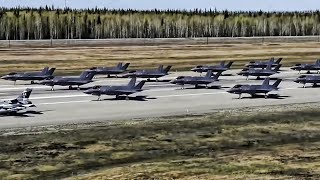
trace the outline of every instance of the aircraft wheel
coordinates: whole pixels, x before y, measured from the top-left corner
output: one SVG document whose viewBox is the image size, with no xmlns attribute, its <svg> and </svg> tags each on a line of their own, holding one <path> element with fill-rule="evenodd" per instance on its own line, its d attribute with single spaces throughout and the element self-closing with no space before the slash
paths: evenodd
<svg viewBox="0 0 320 180">
<path fill-rule="evenodd" d="M 35 82 L 33 81 L 31 81 L 31 84 L 35 84 Z"/>
<path fill-rule="evenodd" d="M 72 90 L 73 89 L 72 86 L 69 86 L 69 90 Z"/>
<path fill-rule="evenodd" d="M 129 99 L 129 97 L 127 95 L 125 99 L 126 99 L 127 102 Z"/>
<path fill-rule="evenodd" d="M 266 93 L 264 97 L 265 97 L 266 100 L 268 97 L 268 95 Z"/>
</svg>

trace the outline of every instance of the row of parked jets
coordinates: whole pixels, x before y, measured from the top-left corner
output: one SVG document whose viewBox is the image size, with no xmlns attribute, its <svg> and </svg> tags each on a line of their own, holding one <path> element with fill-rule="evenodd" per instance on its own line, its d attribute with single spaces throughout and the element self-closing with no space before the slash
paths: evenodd
<svg viewBox="0 0 320 180">
<path fill-rule="evenodd" d="M 125 95 L 127 100 L 129 95 L 143 91 L 142 88 L 146 82 L 152 79 L 158 80 L 158 78 L 168 75 L 171 68 L 171 66 L 164 67 L 162 64 L 156 70 L 145 70 L 127 71 L 130 63 L 124 64 L 120 63 L 115 67 L 93 67 L 81 73 L 79 77 L 65 76 L 55 76 L 53 75 L 55 68 L 46 67 L 40 72 L 10 73 L 0 78 L 7 80 L 14 81 L 14 85 L 18 81 L 31 81 L 31 85 L 37 81 L 43 85 L 51 86 L 51 90 L 54 91 L 54 86 L 68 86 L 71 90 L 75 85 L 79 90 L 81 86 L 93 82 L 94 75 L 108 75 L 109 78 L 112 75 L 124 77 L 131 77 L 130 81 L 127 85 L 119 86 L 110 86 L 96 85 L 89 89 L 84 91 L 84 93 L 96 96 L 98 96 L 98 101 L 102 95 L 114 95 L 117 99 L 121 96 Z M 252 96 L 259 94 L 264 94 L 266 99 L 268 97 L 268 93 L 277 89 L 282 80 L 278 79 L 274 84 L 270 84 L 270 80 L 269 76 L 280 72 L 282 58 L 277 59 L 272 58 L 268 61 L 253 61 L 247 64 L 245 68 L 238 73 L 238 75 L 246 76 L 248 80 L 249 76 L 254 76 L 258 79 L 261 77 L 266 77 L 261 85 L 237 84 L 229 90 L 227 92 L 234 94 L 238 94 L 240 100 L 242 94 L 249 94 Z M 230 69 L 233 63 L 234 62 L 222 62 L 218 65 L 212 66 L 206 66 L 200 65 L 191 69 L 191 71 L 200 73 L 200 76 L 180 76 L 170 81 L 170 83 L 180 85 L 184 90 L 184 85 L 194 85 L 195 87 L 202 86 L 208 87 L 215 82 L 218 81 L 222 73 Z M 29 99 L 32 89 L 27 88 L 18 98 L 0 103 L 0 113 L 15 113 L 30 107 L 35 107 Z M 307 73 L 311 73 L 311 71 L 315 71 L 319 74 L 320 70 L 320 60 L 318 60 L 313 64 L 297 64 L 293 67 L 291 69 L 299 71 L 307 71 Z M 310 83 L 316 86 L 320 81 L 320 75 L 301 75 L 294 82 L 303 84 L 304 88 L 306 83 Z M 136 78 L 143 78 L 147 79 L 136 83 Z M 205 76 L 201 75 L 206 72 Z"/>
</svg>

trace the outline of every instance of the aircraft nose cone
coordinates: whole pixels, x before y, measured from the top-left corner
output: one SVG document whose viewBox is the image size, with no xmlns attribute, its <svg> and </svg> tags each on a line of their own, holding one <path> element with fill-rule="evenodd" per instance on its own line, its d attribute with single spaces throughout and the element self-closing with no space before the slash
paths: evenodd
<svg viewBox="0 0 320 180">
<path fill-rule="evenodd" d="M 8 78 L 7 74 L 6 76 L 2 76 L 1 79 L 7 80 Z"/>
<path fill-rule="evenodd" d="M 176 80 L 171 80 L 170 83 L 172 84 L 176 84 Z"/>
<path fill-rule="evenodd" d="M 94 92 L 90 89 L 88 90 L 83 91 L 83 93 L 88 94 L 92 94 Z"/>
<path fill-rule="evenodd" d="M 228 93 L 235 93 L 236 91 L 236 90 L 232 88 L 232 89 L 227 90 Z"/>
</svg>

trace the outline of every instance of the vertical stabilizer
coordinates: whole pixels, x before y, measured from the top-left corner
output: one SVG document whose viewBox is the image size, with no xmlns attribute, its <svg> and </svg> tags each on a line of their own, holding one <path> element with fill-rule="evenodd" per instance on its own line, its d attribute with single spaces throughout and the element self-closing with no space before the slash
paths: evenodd
<svg viewBox="0 0 320 180">
<path fill-rule="evenodd" d="M 212 75 L 212 70 L 208 70 L 210 71 L 207 71 L 207 73 L 205 77 L 210 78 Z"/>
<path fill-rule="evenodd" d="M 144 81 L 138 82 L 140 83 L 136 85 L 135 88 L 136 89 L 141 90 L 144 85 L 146 81 L 142 80 Z"/>
<path fill-rule="evenodd" d="M 277 88 L 281 82 L 282 80 L 283 79 L 278 79 L 272 86 L 275 88 Z"/>
<path fill-rule="evenodd" d="M 125 65 L 120 68 L 123 70 L 127 70 L 128 66 L 129 68 L 130 63 L 126 63 Z"/>
<path fill-rule="evenodd" d="M 134 77 L 129 81 L 128 86 L 128 87 L 132 87 L 132 89 L 135 85 L 136 81 L 136 77 Z"/>
<path fill-rule="evenodd" d="M 265 79 L 263 82 L 262 86 L 269 86 L 270 82 L 270 78 L 268 77 L 266 78 Z"/>
<path fill-rule="evenodd" d="M 217 79 L 221 76 L 222 72 L 220 72 L 222 71 L 218 72 L 214 75 L 214 79 Z"/>
<path fill-rule="evenodd" d="M 80 79 L 85 80 L 92 80 L 96 72 L 94 71 L 85 71 L 81 73 L 80 78 Z"/>
<path fill-rule="evenodd" d="M 32 90 L 33 89 L 28 88 L 22 92 L 22 94 L 18 96 L 16 100 L 19 102 L 26 101 L 28 100 L 31 94 Z"/>
<path fill-rule="evenodd" d="M 52 76 L 54 72 L 56 69 L 57 68 L 51 68 L 51 70 L 50 68 L 46 74 L 47 75 L 48 75 Z"/>
<path fill-rule="evenodd" d="M 166 67 L 163 71 L 164 73 L 168 73 L 170 70 L 172 66 L 171 67 L 170 65 Z"/>
<path fill-rule="evenodd" d="M 158 71 L 161 72 L 163 71 L 163 65 L 161 65 L 158 67 Z"/>
<path fill-rule="evenodd" d="M 266 70 L 271 70 L 272 65 L 273 64 L 269 63 L 266 68 Z"/>
<path fill-rule="evenodd" d="M 283 59 L 284 58 L 278 58 L 276 62 L 274 63 L 279 64 L 280 64 Z"/>
<path fill-rule="evenodd" d="M 232 65 L 234 62 L 235 61 L 231 61 L 224 67 L 229 69 Z"/>
<path fill-rule="evenodd" d="M 121 69 L 122 67 L 122 63 L 117 63 L 119 64 L 115 67 L 118 69 Z"/>
<path fill-rule="evenodd" d="M 274 71 L 279 71 L 281 66 L 282 66 L 282 64 L 278 64 L 274 69 Z"/>
<path fill-rule="evenodd" d="M 49 67 L 45 67 L 41 72 L 41 74 L 45 75 L 48 71 L 49 69 Z"/>
</svg>

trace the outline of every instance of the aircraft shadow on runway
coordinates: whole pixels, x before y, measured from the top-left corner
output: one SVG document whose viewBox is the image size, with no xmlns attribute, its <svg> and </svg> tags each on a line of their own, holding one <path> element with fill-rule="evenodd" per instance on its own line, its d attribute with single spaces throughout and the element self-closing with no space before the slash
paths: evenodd
<svg viewBox="0 0 320 180">
<path fill-rule="evenodd" d="M 40 115 L 44 114 L 44 111 L 33 111 L 29 110 L 31 111 L 20 112 L 7 114 L 0 114 L 0 117 L 35 117 L 31 115 Z"/>
<path fill-rule="evenodd" d="M 303 87 L 303 86 L 297 88 L 306 89 L 319 88 L 320 88 L 320 85 L 309 85 L 311 86 L 307 86 Z"/>
<path fill-rule="evenodd" d="M 234 76 L 236 75 L 229 73 L 225 73 L 227 74 L 221 74 L 221 76 Z"/>
<path fill-rule="evenodd" d="M 170 82 L 172 80 L 166 79 L 162 80 L 158 80 L 150 79 L 151 80 L 146 80 L 146 82 Z"/>
<path fill-rule="evenodd" d="M 260 78 L 250 79 L 249 77 L 249 80 L 265 80 L 265 78 L 263 77 L 258 77 Z M 270 80 L 274 80 L 275 81 L 279 79 L 282 79 L 280 78 L 274 77 L 270 77 Z"/>
<path fill-rule="evenodd" d="M 207 86 L 203 86 L 193 87 L 195 86 L 191 87 L 192 86 L 188 87 L 183 88 L 185 89 L 178 88 L 177 90 L 192 89 L 220 89 L 229 88 L 231 87 L 217 85 L 215 86 L 211 86 L 205 87 Z"/>
<path fill-rule="evenodd" d="M 268 99 L 283 99 L 291 97 L 292 96 L 283 96 L 276 94 L 269 94 L 267 98 Z M 240 99 L 265 99 L 265 96 L 263 95 L 253 95 L 255 96 L 249 96 L 243 97 Z M 237 98 L 232 98 L 235 99 L 239 99 Z"/>
<path fill-rule="evenodd" d="M 129 96 L 127 100 L 126 97 L 127 96 L 120 96 L 117 98 L 109 98 L 101 99 L 101 101 L 146 101 L 156 99 L 158 98 L 143 96 Z M 99 101 L 97 100 L 92 100 L 95 101 Z"/>
</svg>

